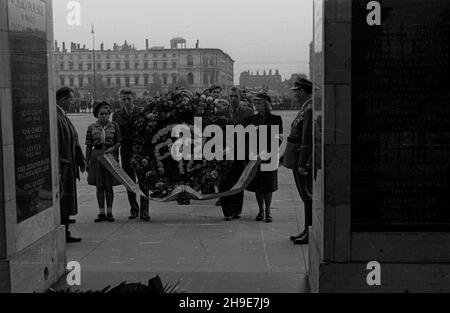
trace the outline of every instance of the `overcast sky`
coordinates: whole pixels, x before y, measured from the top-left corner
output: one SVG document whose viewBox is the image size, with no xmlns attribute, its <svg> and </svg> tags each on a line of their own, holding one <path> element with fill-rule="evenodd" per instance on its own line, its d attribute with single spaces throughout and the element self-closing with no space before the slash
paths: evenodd
<svg viewBox="0 0 450 313">
<path fill-rule="evenodd" d="M 235 61 L 235 79 L 237 83 L 240 73 L 246 70 L 254 71 L 259 70 L 279 69 L 284 79 L 288 78 L 294 73 L 301 72 L 309 75 L 309 44 L 312 39 L 312 0 L 79 0 L 81 7 L 81 26 L 69 26 L 66 21 L 68 13 L 67 6 L 70 0 L 53 0 L 54 9 L 55 39 L 60 42 L 65 41 L 69 48 L 72 41 L 92 47 L 91 24 L 95 24 L 96 36 L 96 48 L 103 41 L 107 49 L 112 47 L 114 41 L 121 44 L 126 40 L 140 49 L 145 49 L 145 39 L 150 38 L 150 46 L 161 46 L 170 47 L 170 40 L 175 37 L 186 38 L 188 47 L 194 47 L 198 38 L 201 48 L 218 48 L 229 54 Z"/>
</svg>

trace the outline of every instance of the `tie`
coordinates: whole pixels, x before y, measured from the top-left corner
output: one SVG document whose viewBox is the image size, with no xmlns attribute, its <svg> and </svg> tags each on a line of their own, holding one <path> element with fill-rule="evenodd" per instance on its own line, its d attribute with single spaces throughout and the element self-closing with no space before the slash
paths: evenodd
<svg viewBox="0 0 450 313">
<path fill-rule="evenodd" d="M 107 126 L 103 127 L 102 126 L 101 140 L 101 144 L 104 145 L 106 144 L 106 133 L 105 131 Z"/>
</svg>

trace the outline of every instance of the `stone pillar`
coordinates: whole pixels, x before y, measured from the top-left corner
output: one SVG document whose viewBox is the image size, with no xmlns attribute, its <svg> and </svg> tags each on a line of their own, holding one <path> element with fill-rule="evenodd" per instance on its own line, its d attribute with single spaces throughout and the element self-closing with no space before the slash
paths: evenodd
<svg viewBox="0 0 450 313">
<path fill-rule="evenodd" d="M 312 291 L 318 292 L 450 292 L 450 212 L 448 208 L 450 201 L 450 118 L 448 86 L 445 81 L 448 76 L 450 4 L 447 0 L 412 1 L 381 0 L 381 25 L 370 26 L 366 18 L 375 9 L 366 7 L 370 1 L 330 0 L 314 0 L 314 71 L 313 78 L 315 87 L 314 120 L 314 209 L 310 248 L 310 279 Z M 381 285 L 368 286 L 367 278 L 370 272 L 367 267 L 372 260 L 380 264 Z"/>
<path fill-rule="evenodd" d="M 24 9 L 15 5 L 13 1 L 0 0 L 0 81 L 0 104 L 1 144 L 0 157 L 3 165 L 0 169 L 0 292 L 35 292 L 44 291 L 65 272 L 65 229 L 60 227 L 59 201 L 58 195 L 59 189 L 58 173 L 55 92 L 53 85 L 53 64 L 52 60 L 53 38 L 52 1 L 29 0 L 33 5 L 33 10 Z"/>
</svg>

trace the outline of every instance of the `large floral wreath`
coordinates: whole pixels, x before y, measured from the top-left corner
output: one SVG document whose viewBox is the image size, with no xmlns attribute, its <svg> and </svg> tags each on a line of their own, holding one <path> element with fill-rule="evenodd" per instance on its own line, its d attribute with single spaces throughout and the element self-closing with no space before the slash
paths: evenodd
<svg viewBox="0 0 450 313">
<path fill-rule="evenodd" d="M 204 159 L 200 161 L 186 160 L 176 161 L 172 156 L 171 149 L 177 138 L 172 138 L 172 128 L 178 125 L 188 125 L 193 131 L 194 117 L 202 117 L 203 128 L 209 125 L 217 125 L 223 128 L 232 123 L 226 107 L 221 110 L 221 103 L 203 95 L 193 94 L 185 90 L 179 90 L 168 94 L 167 96 L 154 98 L 145 110 L 141 118 L 136 121 L 137 132 L 134 145 L 134 155 L 132 163 L 137 173 L 142 188 L 150 190 L 150 198 L 165 198 L 180 185 L 186 185 L 203 194 L 209 194 L 216 193 L 222 179 L 226 177 L 231 165 L 230 161 L 208 161 Z M 204 137 L 203 144 L 207 143 Z"/>
</svg>

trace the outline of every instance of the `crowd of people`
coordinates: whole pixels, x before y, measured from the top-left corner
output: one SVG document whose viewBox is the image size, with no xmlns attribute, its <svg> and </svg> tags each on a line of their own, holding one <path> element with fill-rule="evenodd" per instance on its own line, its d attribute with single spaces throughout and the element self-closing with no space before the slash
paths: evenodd
<svg viewBox="0 0 450 313">
<path fill-rule="evenodd" d="M 89 98 L 74 98 L 71 103 L 67 103 L 65 107 L 63 108 L 66 113 L 74 114 L 87 113 L 93 113 L 93 108 L 101 102 L 108 102 L 114 112 L 121 109 L 120 98 L 116 97 L 114 98 L 103 99 L 100 101 L 96 101 L 92 102 Z M 278 98 L 272 102 L 272 108 L 274 111 L 293 110 L 299 110 L 299 105 L 294 98 L 286 97 L 281 97 L 283 98 Z M 138 98 L 135 98 L 135 105 L 139 107 L 145 107 L 148 98 L 142 97 Z M 209 94 L 209 89 L 205 91 L 204 90 L 204 94 Z M 241 94 L 246 93 L 244 90 L 240 90 Z M 230 92 L 229 99 L 231 96 L 232 92 Z"/>
<path fill-rule="evenodd" d="M 65 103 L 63 108 L 66 113 L 78 114 L 81 113 L 92 113 L 95 104 L 91 103 L 93 102 L 86 98 L 74 98 L 72 101 Z"/>
<path fill-rule="evenodd" d="M 84 154 L 79 143 L 78 133 L 63 109 L 73 107 L 74 99 L 74 91 L 67 86 L 57 90 L 59 151 L 61 187 L 61 222 L 66 228 L 66 239 L 68 243 L 80 242 L 81 238 L 72 237 L 68 226 L 75 221 L 69 219 L 78 213 L 77 201 L 76 179 L 80 179 L 80 173 L 88 172 L 88 184 L 96 187 L 96 194 L 99 210 L 95 223 L 116 221 L 113 214 L 114 192 L 113 187 L 120 184 L 108 170 L 99 162 L 98 157 L 106 153 L 113 155 L 118 162 L 120 154 L 121 165 L 130 178 L 136 183 L 138 177 L 132 166 L 133 150 L 133 142 L 136 132 L 136 121 L 147 109 L 136 105 L 136 96 L 130 88 L 124 88 L 119 93 L 120 108 L 115 111 L 110 103 L 104 101 L 96 104 L 92 110 L 97 122 L 89 126 L 86 132 L 86 150 Z M 312 223 L 312 112 L 312 82 L 301 78 L 292 89 L 298 103 L 304 103 L 292 126 L 285 155 L 282 160 L 285 167 L 292 169 L 299 193 L 305 204 L 305 229 L 300 235 L 290 237 L 297 244 L 308 244 L 308 230 Z M 222 87 L 214 86 L 204 92 L 204 96 L 213 98 L 220 114 L 228 114 L 234 125 L 277 126 L 282 130 L 283 122 L 281 117 L 272 113 L 273 106 L 271 97 L 265 91 L 251 95 L 238 88 L 232 88 L 229 97 L 222 96 Z M 271 207 L 273 193 L 278 190 L 278 171 L 262 171 L 260 167 L 247 189 L 255 194 L 259 209 L 256 221 L 273 222 Z M 243 210 L 244 192 L 220 199 L 218 203 L 221 207 L 226 221 L 240 218 Z M 150 222 L 149 199 L 142 197 L 139 204 L 135 193 L 128 191 L 128 199 L 130 206 L 130 221 L 139 218 L 146 222 Z M 218 187 L 219 192 L 230 190 L 238 181 L 246 166 L 246 161 L 233 161 L 231 171 Z M 267 147 L 271 150 L 271 138 L 268 138 Z M 143 192 L 149 195 L 149 191 L 141 186 Z M 270 163 L 270 159 L 264 162 Z"/>
</svg>

